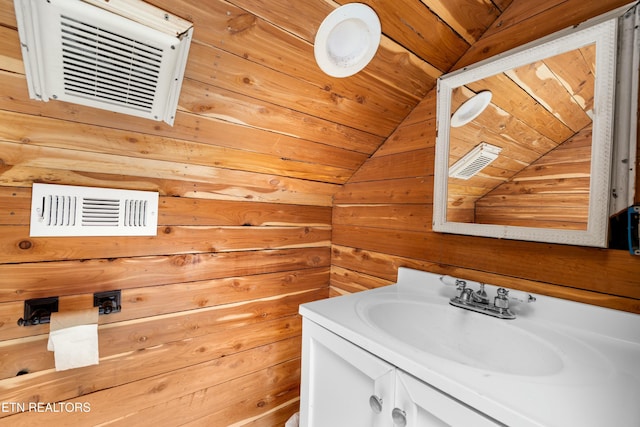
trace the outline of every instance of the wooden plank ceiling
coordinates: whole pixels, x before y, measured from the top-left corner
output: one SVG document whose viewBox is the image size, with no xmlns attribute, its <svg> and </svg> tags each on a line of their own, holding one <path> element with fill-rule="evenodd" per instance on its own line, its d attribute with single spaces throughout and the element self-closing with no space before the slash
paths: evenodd
<svg viewBox="0 0 640 427">
<path fill-rule="evenodd" d="M 174 128 L 159 122 L 149 137 L 169 138 L 167 145 L 188 141 L 202 144 L 184 143 L 184 150 L 195 150 L 189 159 L 182 153 L 164 152 L 165 156 L 182 162 L 336 184 L 344 184 L 434 86 L 437 78 L 449 70 L 512 1 L 508 0 L 394 0 L 365 0 L 380 16 L 383 33 L 381 44 L 371 63 L 360 73 L 343 79 L 326 76 L 315 63 L 313 48 L 315 34 L 324 18 L 344 1 L 314 0 L 299 1 L 285 0 L 215 0 L 204 2 L 193 0 L 148 0 L 152 4 L 194 23 L 194 34 Z M 0 0 L 0 41 L 3 45 L 3 70 L 16 73 L 15 84 L 10 84 L 0 107 L 11 101 L 9 109 L 16 110 L 16 101 L 27 103 L 19 108 L 26 112 L 33 112 L 34 103 L 25 99 L 24 81 L 18 77 L 24 73 L 11 0 Z M 56 102 L 37 105 L 41 116 L 67 119 L 70 114 L 79 122 L 110 127 L 118 115 Z M 129 118 L 120 121 L 119 130 L 150 134 L 148 121 Z M 123 147 L 112 147 L 108 151 L 131 151 L 131 143 Z M 155 151 L 140 147 L 143 152 L 157 156 Z M 29 135 L 31 142 L 37 144 L 36 135 Z M 15 121 L 14 117 L 4 117 L 3 121 Z"/>
<path fill-rule="evenodd" d="M 511 1 L 469 0 L 424 0 L 365 0 L 380 16 L 383 33 L 380 47 L 371 63 L 360 73 L 343 79 L 326 76 L 316 64 L 313 53 L 314 36 L 323 19 L 336 7 L 349 2 L 276 0 L 267 2 L 261 0 L 197 1 L 149 0 L 153 4 L 194 23 L 194 42 L 191 48 L 179 107 L 182 113 L 177 116 L 175 130 L 161 127 L 163 135 L 189 139 L 194 137 L 183 133 L 185 129 L 198 130 L 212 119 L 233 123 L 224 129 L 224 134 L 204 132 L 197 138 L 210 145 L 223 148 L 224 152 L 203 152 L 202 156 L 223 156 L 222 167 L 280 174 L 295 178 L 339 184 L 344 183 L 396 128 L 421 99 L 434 87 L 437 77 L 448 71 L 495 20 Z"/>
<path fill-rule="evenodd" d="M 0 0 L 0 46 L 4 94 L 0 98 L 1 119 L 7 126 L 3 140 L 14 143 L 2 147 L 4 163 L 15 167 L 2 178 L 8 185 L 29 185 L 28 171 L 16 167 L 25 157 L 25 150 L 37 151 L 42 163 L 29 165 L 44 170 L 61 161 L 55 147 L 100 154 L 105 160 L 92 165 L 82 154 L 73 163 L 79 172 L 112 174 L 123 168 L 109 161 L 120 156 L 133 156 L 153 167 L 169 162 L 184 164 L 206 186 L 213 180 L 227 188 L 243 186 L 233 194 L 217 195 L 213 197 L 323 205 L 331 205 L 331 195 L 369 158 L 435 84 L 437 78 L 449 70 L 512 1 L 510 0 L 395 0 L 365 0 L 380 16 L 383 33 L 381 44 L 371 63 L 360 73 L 343 79 L 326 76 L 315 63 L 313 48 L 314 37 L 325 16 L 346 1 L 312 0 L 301 1 L 283 0 L 213 0 L 205 2 L 194 0 L 148 0 L 152 4 L 194 23 L 194 33 L 174 126 L 56 101 L 40 103 L 28 99 L 12 0 Z M 76 138 L 69 139 L 67 121 L 78 122 Z M 166 171 L 180 181 L 195 180 L 172 169 Z M 250 177 L 255 172 L 265 179 L 258 187 Z M 16 145 L 28 140 L 29 147 Z"/>
</svg>

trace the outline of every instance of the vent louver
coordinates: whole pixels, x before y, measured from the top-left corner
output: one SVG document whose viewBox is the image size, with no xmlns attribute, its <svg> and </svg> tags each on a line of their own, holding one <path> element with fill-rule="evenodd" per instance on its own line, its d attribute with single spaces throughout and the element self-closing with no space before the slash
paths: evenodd
<svg viewBox="0 0 640 427">
<path fill-rule="evenodd" d="M 42 184 L 33 184 L 30 235 L 34 237 L 53 236 L 137 236 L 157 234 L 158 193 L 153 192 Z"/>
<path fill-rule="evenodd" d="M 82 203 L 82 226 L 118 226 L 120 217 L 120 200 L 116 199 L 107 199 L 83 198 Z"/>
<path fill-rule="evenodd" d="M 491 163 L 497 158 L 502 149 L 499 147 L 482 142 L 450 167 L 449 172 L 449 177 L 467 180 L 474 176 Z"/>
<path fill-rule="evenodd" d="M 193 28 L 190 23 L 182 29 L 183 33 L 171 35 L 104 9 L 78 0 L 14 0 L 30 98 L 45 101 L 55 99 L 166 122 L 173 125 Z M 163 12 L 164 18 L 186 22 Z M 146 4 L 156 13 L 159 9 Z"/>
<path fill-rule="evenodd" d="M 68 17 L 61 16 L 64 88 L 66 94 L 122 105 L 148 112 L 152 111 L 154 99 L 160 77 L 163 51 L 159 48 L 138 41 Z"/>
</svg>

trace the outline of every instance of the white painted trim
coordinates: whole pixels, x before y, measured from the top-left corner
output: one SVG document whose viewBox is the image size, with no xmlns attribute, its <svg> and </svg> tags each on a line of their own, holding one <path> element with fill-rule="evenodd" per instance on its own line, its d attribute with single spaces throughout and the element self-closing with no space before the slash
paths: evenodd
<svg viewBox="0 0 640 427">
<path fill-rule="evenodd" d="M 640 33 L 638 29 L 640 22 L 640 7 L 637 6 L 620 18 L 618 54 L 618 71 L 616 105 L 612 170 L 611 196 L 609 214 L 614 215 L 624 211 L 634 204 L 636 163 L 638 120 L 637 116 L 638 106 L 638 93 L 640 70 Z"/>
</svg>

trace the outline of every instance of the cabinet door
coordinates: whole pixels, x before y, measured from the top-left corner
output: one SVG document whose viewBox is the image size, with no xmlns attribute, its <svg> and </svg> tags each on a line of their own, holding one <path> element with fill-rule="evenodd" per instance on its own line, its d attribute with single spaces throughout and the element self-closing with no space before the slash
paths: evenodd
<svg viewBox="0 0 640 427">
<path fill-rule="evenodd" d="M 443 426 L 466 427 L 494 427 L 503 425 L 487 417 L 468 406 L 408 374 L 397 369 L 396 386 L 395 419 L 394 427 L 439 427 Z"/>
<path fill-rule="evenodd" d="M 308 320 L 303 319 L 303 359 L 301 387 L 301 427 L 371 427 L 390 426 L 390 413 L 393 403 L 395 368 L 375 356 Z"/>
</svg>

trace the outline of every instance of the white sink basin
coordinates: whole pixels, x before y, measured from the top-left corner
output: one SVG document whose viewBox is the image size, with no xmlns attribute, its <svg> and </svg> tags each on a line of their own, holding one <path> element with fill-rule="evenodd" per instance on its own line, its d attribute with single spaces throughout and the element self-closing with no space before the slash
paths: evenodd
<svg viewBox="0 0 640 427">
<path fill-rule="evenodd" d="M 498 319 L 447 305 L 407 300 L 378 301 L 365 299 L 356 307 L 362 319 L 374 327 L 409 346 L 426 353 L 465 365 L 498 373 L 529 376 L 551 375 L 562 370 L 564 363 L 559 351 L 554 345 L 540 337 L 540 330 L 535 334 L 518 326 L 515 321 Z"/>
</svg>

